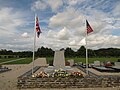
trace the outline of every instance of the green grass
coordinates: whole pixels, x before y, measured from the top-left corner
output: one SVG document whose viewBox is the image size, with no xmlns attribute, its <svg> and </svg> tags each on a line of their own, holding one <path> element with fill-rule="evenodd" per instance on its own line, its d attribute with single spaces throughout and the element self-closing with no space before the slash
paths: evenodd
<svg viewBox="0 0 120 90">
<path fill-rule="evenodd" d="M 107 61 L 105 60 L 109 61 L 114 62 L 118 60 L 120 58 L 113 58 L 115 57 L 109 58 L 102 57 L 100 58 L 91 58 L 87 59 L 89 60 L 89 63 L 93 63 L 94 61 L 98 60 L 102 62 Z M 6 63 L 9 64 L 28 64 L 32 62 L 32 58 L 25 58 L 25 59 L 12 62 Z M 81 62 L 85 63 L 86 59 L 84 58 L 64 58 L 67 60 L 73 59 L 77 64 L 77 62 Z M 17 58 L 11 58 L 7 59 L 0 59 L 0 63 L 3 62 L 9 61 L 12 60 L 19 59 Z M 54 58 L 52 57 L 47 57 L 46 60 L 47 58 L 47 63 L 52 63 Z"/>
<path fill-rule="evenodd" d="M 21 60 L 20 60 L 7 63 L 5 64 L 28 64 L 32 62 L 32 58 L 26 58 Z M 12 60 L 19 59 L 17 58 L 10 58 L 8 59 L 2 59 L 1 58 L 0 63 L 3 62 L 9 61 Z"/>
<path fill-rule="evenodd" d="M 0 61 L 0 63 L 12 60 L 19 59 L 17 58 L 1 58 Z"/>
<path fill-rule="evenodd" d="M 12 62 L 6 63 L 9 64 L 28 64 L 32 62 L 32 58 L 25 58 L 25 59 Z"/>
<path fill-rule="evenodd" d="M 55 58 L 51 57 L 47 57 L 46 59 L 48 64 L 53 62 L 53 59 Z"/>
<path fill-rule="evenodd" d="M 109 61 L 114 62 L 118 60 L 120 58 L 112 58 L 114 57 L 110 58 L 100 57 L 102 58 L 88 58 L 89 63 L 92 63 L 97 60 L 103 62 L 105 61 Z M 75 60 L 75 62 L 81 62 L 85 63 L 86 59 L 87 58 L 66 58 L 66 60 L 70 60 L 71 59 Z"/>
<path fill-rule="evenodd" d="M 99 58 L 88 58 L 90 64 L 91 63 L 92 63 L 97 60 L 102 62 L 107 61 L 109 61 L 114 62 L 118 60 L 120 58 L 113 58 L 115 57 L 109 58 L 101 57 Z M 87 58 L 65 58 L 65 60 L 68 60 L 73 59 L 77 64 L 77 62 L 81 62 L 85 63 L 86 59 Z M 47 57 L 47 62 L 49 63 L 50 61 L 51 63 L 54 58 L 52 57 Z"/>
</svg>

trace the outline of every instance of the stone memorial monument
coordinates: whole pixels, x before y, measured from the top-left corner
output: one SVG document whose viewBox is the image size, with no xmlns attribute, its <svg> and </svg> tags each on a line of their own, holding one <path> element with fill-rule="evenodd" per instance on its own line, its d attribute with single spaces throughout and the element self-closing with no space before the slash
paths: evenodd
<svg viewBox="0 0 120 90">
<path fill-rule="evenodd" d="M 60 69 L 60 68 L 64 69 L 65 67 L 65 63 L 64 50 L 59 50 L 61 51 L 55 51 L 54 58 L 53 65 L 56 69 Z"/>
<path fill-rule="evenodd" d="M 74 70 L 69 66 L 65 66 L 65 61 L 64 50 L 62 49 L 58 51 L 55 51 L 53 63 L 53 66 L 49 66 L 43 70 L 46 71 L 44 72 L 51 73 L 55 70 L 61 69 L 69 71 L 70 71 Z"/>
</svg>

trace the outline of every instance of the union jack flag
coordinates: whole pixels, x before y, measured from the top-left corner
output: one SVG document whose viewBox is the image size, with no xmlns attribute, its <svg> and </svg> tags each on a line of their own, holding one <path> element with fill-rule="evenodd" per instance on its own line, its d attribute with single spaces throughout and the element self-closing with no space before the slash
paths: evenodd
<svg viewBox="0 0 120 90">
<path fill-rule="evenodd" d="M 40 33 L 42 33 L 39 25 L 39 21 L 37 15 L 36 18 L 36 27 L 37 37 L 39 38 Z"/>
</svg>

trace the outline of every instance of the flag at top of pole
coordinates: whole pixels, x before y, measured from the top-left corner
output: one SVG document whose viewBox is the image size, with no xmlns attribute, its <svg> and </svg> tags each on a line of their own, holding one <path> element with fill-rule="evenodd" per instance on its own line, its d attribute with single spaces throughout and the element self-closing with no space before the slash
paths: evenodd
<svg viewBox="0 0 120 90">
<path fill-rule="evenodd" d="M 87 35 L 92 32 L 93 32 L 93 30 L 91 26 L 90 25 L 86 19 L 86 31 L 87 29 L 86 34 L 86 72 L 88 75 L 88 69 L 87 69 L 89 64 L 88 60 L 88 56 L 87 43 Z"/>
<path fill-rule="evenodd" d="M 35 48 L 36 44 L 35 46 L 36 42 L 36 32 L 37 34 L 38 39 L 39 38 L 41 31 L 39 24 L 39 21 L 37 16 L 36 15 L 35 13 L 35 25 L 34 30 L 35 28 L 34 32 L 34 36 L 33 49 L 33 59 L 32 72 L 32 76 L 34 72 L 33 71 L 34 65 L 35 53 Z"/>
<path fill-rule="evenodd" d="M 41 29 L 40 29 L 38 17 L 36 15 L 36 28 L 37 36 L 39 39 L 40 32 L 41 34 Z"/>
<path fill-rule="evenodd" d="M 86 19 L 86 22 L 87 34 L 91 33 L 92 31 L 93 33 L 93 30 L 91 26 L 90 25 Z"/>
</svg>

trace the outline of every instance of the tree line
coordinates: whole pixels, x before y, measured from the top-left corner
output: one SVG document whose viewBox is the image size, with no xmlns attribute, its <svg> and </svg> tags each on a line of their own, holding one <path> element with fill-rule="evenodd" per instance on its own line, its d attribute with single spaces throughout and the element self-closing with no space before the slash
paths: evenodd
<svg viewBox="0 0 120 90">
<path fill-rule="evenodd" d="M 104 48 L 96 50 L 88 49 L 88 57 L 120 57 L 120 49 L 116 48 Z M 76 51 L 75 51 L 68 47 L 64 50 L 65 52 L 65 57 L 85 57 L 86 55 L 86 48 L 83 46 L 82 46 Z M 53 50 L 50 48 L 45 47 L 41 46 L 43 47 L 37 49 L 37 51 L 35 51 L 35 57 L 53 57 L 54 55 L 54 50 Z M 0 55 L 15 55 L 27 57 L 32 57 L 32 53 L 33 55 L 32 51 L 23 51 L 19 52 L 18 50 L 18 52 L 14 52 L 11 50 L 1 49 L 0 51 Z"/>
</svg>

